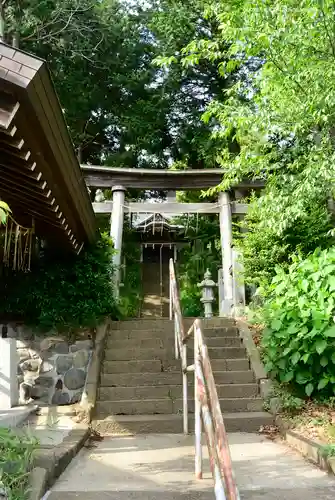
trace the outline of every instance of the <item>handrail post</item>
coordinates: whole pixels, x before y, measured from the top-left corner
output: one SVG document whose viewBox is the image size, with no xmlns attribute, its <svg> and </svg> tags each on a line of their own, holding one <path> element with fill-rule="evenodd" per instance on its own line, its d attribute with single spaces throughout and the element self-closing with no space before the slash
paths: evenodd
<svg viewBox="0 0 335 500">
<path fill-rule="evenodd" d="M 189 431 L 188 426 L 188 391 L 187 358 L 187 348 L 186 344 L 183 344 L 182 351 L 182 359 L 183 381 L 183 430 L 184 434 L 188 434 Z"/>
<path fill-rule="evenodd" d="M 194 373 L 194 380 L 195 402 L 195 473 L 196 479 L 202 479 L 202 432 L 201 411 L 200 390 L 199 385 L 199 381 L 197 376 L 198 368 L 200 363 L 199 356 L 199 345 L 198 340 L 197 331 L 198 330 L 194 329 L 194 364 L 195 368 Z"/>
<path fill-rule="evenodd" d="M 171 276 L 170 274 L 169 289 L 169 319 L 172 320 L 173 318 L 173 302 L 172 285 L 172 281 Z"/>
<path fill-rule="evenodd" d="M 215 433 L 207 396 L 206 392 L 205 381 L 202 368 L 200 363 L 198 363 L 195 368 L 195 373 L 198 379 L 198 387 L 201 386 L 200 395 L 203 422 L 206 433 L 206 438 L 211 470 L 214 482 L 215 500 L 226 500 L 225 491 L 220 469 L 218 463 L 218 459 L 216 450 Z"/>
<path fill-rule="evenodd" d="M 179 358 L 179 354 L 181 354 L 180 352 L 178 334 L 178 325 L 177 318 L 178 317 L 174 316 L 174 322 L 175 340 L 175 359 L 178 360 Z"/>
</svg>

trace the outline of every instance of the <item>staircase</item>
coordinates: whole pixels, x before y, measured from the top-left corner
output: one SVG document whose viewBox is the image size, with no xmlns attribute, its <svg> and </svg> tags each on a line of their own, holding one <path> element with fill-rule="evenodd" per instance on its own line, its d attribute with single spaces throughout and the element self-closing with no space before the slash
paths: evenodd
<svg viewBox="0 0 335 500">
<path fill-rule="evenodd" d="M 97 402 L 94 427 L 103 433 L 118 433 L 122 434 L 145 433 L 182 433 L 182 379 L 180 361 L 174 358 L 174 329 L 173 322 L 166 319 L 140 319 L 114 323 L 108 336 Z M 257 432 L 261 425 L 272 424 L 272 417 L 263 411 L 263 402 L 259 395 L 259 388 L 256 382 L 238 332 L 232 320 L 217 318 L 204 322 L 204 330 L 227 432 Z M 189 412 L 193 412 L 193 374 L 189 374 Z M 192 364 L 193 349 L 189 348 L 189 364 Z M 186 331 L 194 320 L 185 320 Z"/>
</svg>

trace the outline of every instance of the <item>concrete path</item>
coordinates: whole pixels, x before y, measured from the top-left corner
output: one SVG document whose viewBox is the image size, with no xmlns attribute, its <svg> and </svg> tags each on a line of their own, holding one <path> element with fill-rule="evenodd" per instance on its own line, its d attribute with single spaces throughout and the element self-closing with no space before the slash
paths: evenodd
<svg viewBox="0 0 335 500">
<path fill-rule="evenodd" d="M 193 480 L 194 453 L 193 438 L 189 436 L 164 434 L 132 437 L 107 437 L 93 449 L 83 449 L 45 497 L 49 500 L 73 500 L 77 498 L 84 500 L 208 500 L 215 498 L 205 446 L 204 480 L 198 481 Z M 282 444 L 272 442 L 256 434 L 244 434 L 239 433 L 230 435 L 231 452 L 241 499 L 257 500 L 335 500 L 335 480 L 309 463 Z"/>
<path fill-rule="evenodd" d="M 37 439 L 41 448 L 53 448 L 58 445 L 60 445 L 73 429 L 75 429 L 77 424 L 74 420 L 74 411 L 71 407 L 65 406 L 47 406 L 43 407 L 40 407 L 37 414 L 33 413 L 25 420 L 21 427 L 22 431 L 29 434 Z"/>
</svg>

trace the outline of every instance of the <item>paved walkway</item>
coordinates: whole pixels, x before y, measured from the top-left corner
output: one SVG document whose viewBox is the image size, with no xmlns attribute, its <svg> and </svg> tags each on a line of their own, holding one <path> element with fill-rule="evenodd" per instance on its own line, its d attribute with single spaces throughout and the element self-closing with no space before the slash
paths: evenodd
<svg viewBox="0 0 335 500">
<path fill-rule="evenodd" d="M 132 437 L 107 437 L 93 449 L 83 449 L 45 497 L 49 500 L 73 500 L 77 498 L 84 500 L 209 500 L 214 498 L 212 483 L 205 447 L 204 479 L 198 482 L 193 479 L 193 437 L 180 435 L 149 435 Z M 260 435 L 236 433 L 230 435 L 231 452 L 241 499 L 257 500 L 335 500 L 335 480 L 306 461 L 282 444 L 272 442 Z"/>
</svg>

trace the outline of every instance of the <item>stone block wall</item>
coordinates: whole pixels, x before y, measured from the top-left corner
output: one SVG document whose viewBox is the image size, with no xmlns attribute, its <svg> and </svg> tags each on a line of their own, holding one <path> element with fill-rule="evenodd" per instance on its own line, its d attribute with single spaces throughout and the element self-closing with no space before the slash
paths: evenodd
<svg viewBox="0 0 335 500">
<path fill-rule="evenodd" d="M 23 404 L 35 400 L 42 403 L 61 405 L 72 404 L 80 401 L 86 380 L 89 363 L 92 353 L 93 343 L 88 332 L 81 339 L 71 344 L 64 338 L 60 336 L 38 336 L 26 327 L 16 326 L 14 334 L 16 339 L 18 358 L 18 365 L 17 369 L 20 394 L 20 403 Z"/>
</svg>

